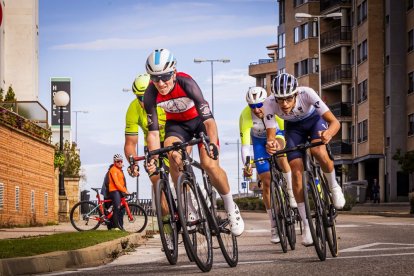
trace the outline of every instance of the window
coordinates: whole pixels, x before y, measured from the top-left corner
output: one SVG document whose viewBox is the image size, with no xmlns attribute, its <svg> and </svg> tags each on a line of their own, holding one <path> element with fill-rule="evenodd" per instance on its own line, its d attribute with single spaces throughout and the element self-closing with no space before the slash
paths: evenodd
<svg viewBox="0 0 414 276">
<path fill-rule="evenodd" d="M 3 209 L 4 203 L 4 184 L 2 183 L 0 183 L 0 210 Z"/>
<path fill-rule="evenodd" d="M 295 44 L 299 42 L 300 41 L 299 34 L 299 27 L 295 27 L 294 30 L 294 42 Z"/>
<path fill-rule="evenodd" d="M 45 193 L 44 196 L 44 212 L 46 216 L 48 213 L 48 193 Z"/>
<path fill-rule="evenodd" d="M 350 99 L 350 102 L 352 106 L 354 103 L 354 87 L 350 87 L 348 90 L 348 99 Z"/>
<path fill-rule="evenodd" d="M 413 8 L 414 4 L 414 0 L 407 0 L 407 11 Z"/>
<path fill-rule="evenodd" d="M 318 31 L 317 22 L 313 22 L 310 24 L 311 23 L 306 23 L 294 28 L 294 42 L 295 44 L 310 37 L 317 37 L 318 35 Z"/>
<path fill-rule="evenodd" d="M 390 143 L 390 137 L 386 137 L 386 147 L 389 147 Z"/>
<path fill-rule="evenodd" d="M 414 70 L 412 73 L 411 71 L 408 75 L 408 94 L 410 94 L 414 92 Z"/>
<path fill-rule="evenodd" d="M 357 8 L 357 12 L 358 20 L 357 22 L 359 26 L 367 17 L 367 1 L 365 0 Z"/>
<path fill-rule="evenodd" d="M 390 102 L 390 98 L 391 97 L 387 96 L 386 97 L 385 105 L 388 106 L 389 106 Z"/>
<path fill-rule="evenodd" d="M 301 39 L 303 40 L 308 38 L 309 37 L 308 34 L 309 24 L 307 23 L 303 24 L 300 27 Z"/>
<path fill-rule="evenodd" d="M 366 100 L 367 98 L 367 80 L 365 80 L 358 84 L 358 103 L 360 103 Z"/>
<path fill-rule="evenodd" d="M 389 55 L 386 55 L 385 61 L 385 65 L 389 65 Z"/>
<path fill-rule="evenodd" d="M 279 25 L 284 24 L 285 22 L 285 2 L 284 0 L 280 0 L 279 3 Z"/>
<path fill-rule="evenodd" d="M 408 116 L 408 135 L 414 135 L 414 113 L 409 115 Z"/>
<path fill-rule="evenodd" d="M 413 29 L 409 31 L 408 34 L 408 47 L 407 51 L 409 52 L 413 50 L 414 48 L 414 34 Z"/>
<path fill-rule="evenodd" d="M 354 143 L 355 129 L 354 125 L 352 125 L 350 129 L 350 142 L 353 143 Z"/>
<path fill-rule="evenodd" d="M 300 77 L 304 75 L 306 75 L 310 73 L 317 73 L 319 68 L 318 60 L 317 58 L 314 58 L 310 59 L 306 59 L 298 62 L 294 64 L 294 72 L 295 76 Z"/>
<path fill-rule="evenodd" d="M 34 190 L 31 190 L 31 202 L 30 200 L 31 212 L 34 213 L 35 211 L 35 194 Z"/>
<path fill-rule="evenodd" d="M 310 0 L 294 0 L 294 7 L 297 7 L 303 4 L 308 2 Z"/>
<path fill-rule="evenodd" d="M 358 123 L 358 141 L 359 143 L 367 141 L 368 137 L 368 120 L 361 121 L 363 122 Z"/>
<path fill-rule="evenodd" d="M 367 58 L 368 53 L 367 52 L 367 40 L 365 40 L 360 44 L 358 46 L 358 58 L 357 62 L 358 64 L 366 60 Z"/>
<path fill-rule="evenodd" d="M 277 59 L 281 59 L 285 57 L 285 48 L 286 46 L 285 41 L 285 37 L 286 37 L 285 33 L 278 35 L 278 54 Z"/>
<path fill-rule="evenodd" d="M 17 185 L 15 188 L 15 210 L 18 211 L 20 210 L 20 189 Z"/>
</svg>

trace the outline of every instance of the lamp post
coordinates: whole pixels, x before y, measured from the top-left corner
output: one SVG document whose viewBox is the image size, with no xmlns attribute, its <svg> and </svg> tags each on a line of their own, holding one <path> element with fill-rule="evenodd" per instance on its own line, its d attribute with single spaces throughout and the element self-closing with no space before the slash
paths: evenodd
<svg viewBox="0 0 414 276">
<path fill-rule="evenodd" d="M 312 19 L 317 22 L 318 28 L 318 79 L 318 83 L 319 95 L 322 100 L 321 76 L 321 51 L 320 30 L 320 19 L 323 18 L 332 18 L 337 19 L 343 16 L 341 12 L 334 12 L 336 13 L 332 13 L 324 15 L 313 15 L 306 13 L 295 13 L 295 18 L 297 22 L 302 22 L 303 19 Z"/>
<path fill-rule="evenodd" d="M 59 121 L 60 129 L 60 143 L 59 150 L 62 155 L 63 151 L 63 108 L 67 106 L 69 102 L 70 98 L 68 93 L 64 91 L 58 91 L 54 96 L 54 103 L 58 108 L 59 106 L 60 117 Z M 65 196 L 64 179 L 63 170 L 61 167 L 59 170 L 59 196 Z"/>
<path fill-rule="evenodd" d="M 74 110 L 76 111 L 71 111 L 75 113 L 75 134 L 76 132 L 75 138 L 75 142 L 77 145 L 77 136 L 78 132 L 77 127 L 78 126 L 77 121 L 77 117 L 78 113 L 82 113 L 86 114 L 90 112 L 87 111 L 79 110 Z"/>
<path fill-rule="evenodd" d="M 216 59 L 214 60 L 210 59 L 194 58 L 194 63 L 210 62 L 211 66 L 211 76 L 212 80 L 211 82 L 212 100 L 211 98 L 212 103 L 211 108 L 212 106 L 212 113 L 214 117 L 214 89 L 213 72 L 213 63 L 216 62 L 229 63 L 230 61 L 230 59 Z"/>
<path fill-rule="evenodd" d="M 225 142 L 225 146 L 226 145 L 236 144 L 237 146 L 237 163 L 238 179 L 238 196 L 240 199 L 240 155 L 240 142 L 238 138 L 236 143 L 229 142 Z"/>
</svg>

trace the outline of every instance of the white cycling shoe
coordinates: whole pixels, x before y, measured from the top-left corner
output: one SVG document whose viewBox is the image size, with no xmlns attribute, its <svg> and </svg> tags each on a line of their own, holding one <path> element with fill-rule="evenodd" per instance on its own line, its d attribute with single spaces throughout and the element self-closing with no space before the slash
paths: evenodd
<svg viewBox="0 0 414 276">
<path fill-rule="evenodd" d="M 292 190 L 288 190 L 289 199 L 289 203 L 292 209 L 293 208 L 297 208 L 297 203 L 293 194 L 293 191 Z"/>
<path fill-rule="evenodd" d="M 302 245 L 307 246 L 305 247 L 313 245 L 313 241 L 309 226 L 305 226 L 303 230 L 302 237 Z"/>
<path fill-rule="evenodd" d="M 229 219 L 230 229 L 233 235 L 235 236 L 239 236 L 243 233 L 244 229 L 244 222 L 241 216 L 240 211 L 236 203 L 234 203 L 235 205 L 235 210 L 232 212 L 227 213 L 228 219 Z"/>
<path fill-rule="evenodd" d="M 277 229 L 278 228 L 275 227 L 271 228 L 271 237 L 270 242 L 274 244 L 276 244 L 280 242 L 280 240 Z"/>
<path fill-rule="evenodd" d="M 337 187 L 331 188 L 332 197 L 333 199 L 333 203 L 336 209 L 342 209 L 344 206 L 346 202 L 344 196 L 344 195 L 340 186 L 335 186 Z"/>
</svg>

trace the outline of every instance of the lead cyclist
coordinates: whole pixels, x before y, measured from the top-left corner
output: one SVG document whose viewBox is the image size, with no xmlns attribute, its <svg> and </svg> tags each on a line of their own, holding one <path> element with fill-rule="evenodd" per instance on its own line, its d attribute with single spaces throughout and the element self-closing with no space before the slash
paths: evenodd
<svg viewBox="0 0 414 276">
<path fill-rule="evenodd" d="M 289 148 L 306 142 L 310 136 L 311 142 L 321 141 L 325 144 L 328 144 L 332 137 L 336 135 L 340 128 L 339 122 L 327 106 L 313 89 L 309 87 L 299 87 L 297 79 L 292 75 L 286 73 L 282 73 L 272 80 L 272 92 L 274 97 L 268 97 L 264 103 L 265 117 L 264 121 L 267 128 L 267 139 L 266 148 L 269 154 L 273 154 L 278 150 L 282 150 L 282 145 L 274 138 L 276 123 L 273 117 L 276 115 L 285 120 L 285 129 L 286 147 Z M 297 202 L 299 212 L 303 222 L 304 228 L 302 239 L 302 244 L 308 246 L 313 244 L 305 209 L 302 180 L 302 175 L 304 170 L 303 157 L 303 153 L 299 151 L 295 151 L 287 154 L 292 173 L 293 190 Z M 322 146 L 311 148 L 311 153 L 318 161 L 327 180 L 332 195 L 335 208 L 342 209 L 345 204 L 345 199 L 341 187 L 337 184 L 333 161 L 329 158 L 326 148 L 323 144 Z"/>
</svg>

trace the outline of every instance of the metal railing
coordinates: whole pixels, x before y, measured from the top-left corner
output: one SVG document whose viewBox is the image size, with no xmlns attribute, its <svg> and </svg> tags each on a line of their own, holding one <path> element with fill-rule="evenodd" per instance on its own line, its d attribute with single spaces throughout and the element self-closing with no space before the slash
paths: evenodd
<svg viewBox="0 0 414 276">
<path fill-rule="evenodd" d="M 323 12 L 323 11 L 328 9 L 337 5 L 351 5 L 351 0 L 321 0 L 320 3 L 320 11 Z"/>
<path fill-rule="evenodd" d="M 342 82 L 346 80 L 350 81 L 352 77 L 351 65 L 349 64 L 341 64 L 331 68 L 323 70 L 321 73 L 321 81 L 322 85 L 325 84 L 333 82 Z"/>
<path fill-rule="evenodd" d="M 336 103 L 329 105 L 329 108 L 333 114 L 337 117 L 348 117 L 352 116 L 352 107 L 351 102 L 340 102 Z"/>
<path fill-rule="evenodd" d="M 275 62 L 275 60 L 273 59 L 260 59 L 256 62 L 251 62 L 250 65 L 254 65 L 263 64 Z"/>
<path fill-rule="evenodd" d="M 17 114 L 44 128 L 48 128 L 48 111 L 40 102 L 36 101 L 14 101 L 12 102 L 0 102 L 0 106 Z"/>
<path fill-rule="evenodd" d="M 351 43 L 352 35 L 351 27 L 349 26 L 342 26 L 334 28 L 330 31 L 323 33 L 320 38 L 321 44 L 321 50 L 328 47 L 333 45 L 342 43 L 347 42 Z"/>
<path fill-rule="evenodd" d="M 352 154 L 352 145 L 349 141 L 349 139 L 347 140 L 342 140 L 332 141 L 330 144 L 331 150 L 334 155 L 348 154 Z"/>
</svg>

